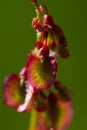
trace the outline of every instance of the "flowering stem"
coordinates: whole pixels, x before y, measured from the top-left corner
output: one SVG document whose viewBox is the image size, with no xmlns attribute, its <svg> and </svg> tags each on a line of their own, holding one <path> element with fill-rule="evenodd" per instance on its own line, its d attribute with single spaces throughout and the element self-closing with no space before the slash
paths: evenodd
<svg viewBox="0 0 87 130">
<path fill-rule="evenodd" d="M 30 120 L 29 125 L 29 126 L 28 130 L 35 130 L 36 128 L 36 122 L 37 112 L 33 109 L 31 112 Z"/>
</svg>

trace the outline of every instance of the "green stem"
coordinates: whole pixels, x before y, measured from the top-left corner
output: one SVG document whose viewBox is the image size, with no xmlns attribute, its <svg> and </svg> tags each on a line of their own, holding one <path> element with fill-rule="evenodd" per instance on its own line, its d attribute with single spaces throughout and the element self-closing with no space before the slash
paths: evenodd
<svg viewBox="0 0 87 130">
<path fill-rule="evenodd" d="M 29 126 L 28 130 L 35 130 L 36 128 L 36 122 L 37 116 L 37 112 L 33 109 L 31 112 L 30 119 Z"/>
</svg>

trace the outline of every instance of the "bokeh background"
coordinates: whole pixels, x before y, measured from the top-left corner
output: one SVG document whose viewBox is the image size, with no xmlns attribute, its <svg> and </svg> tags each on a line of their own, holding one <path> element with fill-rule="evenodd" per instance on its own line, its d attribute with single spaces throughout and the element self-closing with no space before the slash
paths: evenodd
<svg viewBox="0 0 87 130">
<path fill-rule="evenodd" d="M 85 0 L 52 0 L 38 0 L 41 2 L 39 3 L 47 4 L 48 9 L 49 7 L 49 12 L 53 15 L 55 22 L 63 29 L 67 39 L 70 50 L 70 54 L 71 54 L 69 58 L 65 60 L 58 58 L 59 68 L 59 72 L 58 79 L 62 81 L 66 85 L 71 87 L 73 92 L 74 117 L 71 125 L 69 129 L 70 130 L 87 130 L 87 1 Z M 36 38 L 35 30 L 31 28 L 31 22 L 33 17 L 35 17 L 34 7 L 29 2 L 29 0 L 0 0 L 0 130 L 27 130 L 29 117 L 29 113 L 24 114 L 22 113 L 17 113 L 14 109 L 7 107 L 4 105 L 2 100 L 3 94 L 3 85 L 4 77 L 12 73 L 19 73 L 21 69 L 24 65 L 26 61 L 27 55 L 28 52 L 31 51 L 34 46 Z"/>
</svg>

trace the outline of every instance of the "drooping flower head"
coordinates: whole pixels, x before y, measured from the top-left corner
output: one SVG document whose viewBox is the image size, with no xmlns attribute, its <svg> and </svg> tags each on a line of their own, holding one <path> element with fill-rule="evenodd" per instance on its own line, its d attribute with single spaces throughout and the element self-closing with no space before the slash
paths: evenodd
<svg viewBox="0 0 87 130">
<path fill-rule="evenodd" d="M 5 104 L 8 106 L 15 108 L 18 112 L 28 112 L 34 109 L 37 113 L 37 118 L 36 116 L 37 121 L 37 125 L 35 125 L 35 129 L 30 128 L 27 130 L 66 130 L 71 122 L 73 115 L 73 109 L 71 101 L 72 97 L 71 92 L 71 90 L 63 85 L 60 81 L 56 81 L 56 76 L 58 72 L 59 67 L 57 61 L 56 56 L 59 56 L 64 59 L 68 57 L 69 55 L 69 50 L 66 39 L 64 33 L 61 28 L 57 25 L 55 23 L 52 17 L 49 13 L 46 6 L 42 5 L 39 6 L 37 0 L 29 0 L 35 5 L 37 17 L 33 18 L 32 25 L 32 27 L 36 30 L 37 34 L 37 40 L 35 44 L 34 48 L 28 55 L 27 61 L 26 61 L 25 65 L 19 74 L 12 74 L 6 77 L 4 83 L 3 99 Z"/>
</svg>

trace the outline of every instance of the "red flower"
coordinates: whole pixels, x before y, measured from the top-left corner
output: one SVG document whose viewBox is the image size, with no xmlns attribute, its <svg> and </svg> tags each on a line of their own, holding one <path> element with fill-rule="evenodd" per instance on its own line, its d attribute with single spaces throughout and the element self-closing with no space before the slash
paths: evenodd
<svg viewBox="0 0 87 130">
<path fill-rule="evenodd" d="M 35 44 L 35 48 L 29 53 L 27 61 L 24 67 L 20 73 L 18 74 L 12 74 L 6 77 L 4 83 L 3 99 L 5 104 L 8 106 L 15 108 L 18 112 L 28 112 L 32 109 L 34 108 L 37 113 L 38 113 L 36 118 L 38 124 L 33 127 L 33 126 L 29 129 L 31 130 L 35 128 L 37 130 L 66 130 L 71 122 L 73 114 L 73 109 L 71 101 L 72 97 L 71 92 L 71 90 L 58 81 L 56 81 L 56 77 L 58 70 L 58 64 L 56 59 L 56 55 L 58 55 L 62 58 L 67 58 L 69 55 L 69 49 L 66 40 L 65 36 L 61 28 L 55 24 L 53 19 L 51 15 L 49 15 L 48 11 L 46 7 L 47 6 L 38 6 L 37 0 L 29 0 L 35 5 L 36 9 L 37 17 L 33 19 L 32 23 L 32 27 L 36 29 L 37 33 L 37 40 Z"/>
</svg>

